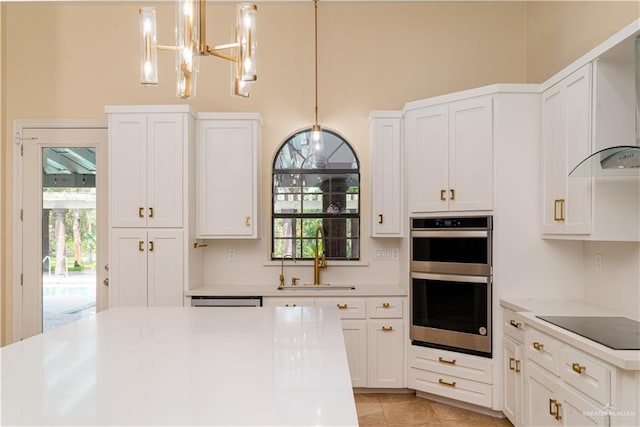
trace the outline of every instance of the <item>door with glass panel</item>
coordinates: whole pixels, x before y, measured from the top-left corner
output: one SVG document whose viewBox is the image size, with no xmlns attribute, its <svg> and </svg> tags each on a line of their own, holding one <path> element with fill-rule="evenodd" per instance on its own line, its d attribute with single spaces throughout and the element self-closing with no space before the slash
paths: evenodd
<svg viewBox="0 0 640 427">
<path fill-rule="evenodd" d="M 22 275 L 21 339 L 94 314 L 107 306 L 107 287 L 106 190 L 107 129 L 50 129 L 23 129 L 22 188 Z"/>
</svg>

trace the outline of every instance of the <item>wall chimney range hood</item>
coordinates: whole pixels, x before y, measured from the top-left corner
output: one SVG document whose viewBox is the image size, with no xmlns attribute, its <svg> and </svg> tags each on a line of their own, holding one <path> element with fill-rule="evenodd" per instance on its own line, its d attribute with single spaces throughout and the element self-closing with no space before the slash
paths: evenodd
<svg viewBox="0 0 640 427">
<path fill-rule="evenodd" d="M 635 140 L 635 145 L 626 145 L 613 146 L 603 149 L 592 154 L 577 165 L 569 174 L 570 177 L 588 177 L 611 176 L 640 176 L 640 37 L 636 37 L 634 48 L 635 61 L 634 63 L 635 69 Z M 634 141 L 627 141 L 631 144 Z"/>
</svg>

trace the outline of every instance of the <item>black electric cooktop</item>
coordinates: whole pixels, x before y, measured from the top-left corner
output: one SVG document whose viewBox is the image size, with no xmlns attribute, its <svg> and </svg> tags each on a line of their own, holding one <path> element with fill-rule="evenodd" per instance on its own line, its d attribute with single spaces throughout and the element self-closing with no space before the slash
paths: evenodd
<svg viewBox="0 0 640 427">
<path fill-rule="evenodd" d="M 618 350 L 640 350 L 640 322 L 625 317 L 593 316 L 536 316 L 536 317 L 613 349 Z"/>
</svg>

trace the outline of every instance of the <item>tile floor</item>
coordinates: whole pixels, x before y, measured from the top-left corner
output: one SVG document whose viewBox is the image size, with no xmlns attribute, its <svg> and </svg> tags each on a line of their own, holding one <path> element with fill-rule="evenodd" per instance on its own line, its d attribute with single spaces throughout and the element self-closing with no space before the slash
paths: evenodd
<svg viewBox="0 0 640 427">
<path fill-rule="evenodd" d="M 359 424 L 362 427 L 386 426 L 391 427 L 412 426 L 449 426 L 462 427 L 466 426 L 481 427 L 512 427 L 511 423 L 505 418 L 497 418 L 458 408 L 417 397 L 413 394 L 401 394 L 355 393 L 355 400 Z"/>
</svg>

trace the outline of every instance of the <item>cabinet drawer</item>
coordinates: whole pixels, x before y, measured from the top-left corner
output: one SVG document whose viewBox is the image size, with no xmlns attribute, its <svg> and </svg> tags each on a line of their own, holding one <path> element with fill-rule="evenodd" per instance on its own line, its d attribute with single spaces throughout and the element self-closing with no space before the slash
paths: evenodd
<svg viewBox="0 0 640 427">
<path fill-rule="evenodd" d="M 595 400 L 600 404 L 604 405 L 610 402 L 612 369 L 602 363 L 595 360 L 578 350 L 570 347 L 565 347 L 561 349 L 560 358 L 560 377 L 565 381 Z"/>
<path fill-rule="evenodd" d="M 285 297 L 283 298 L 278 297 L 274 298 L 263 298 L 263 306 L 268 307 L 291 307 L 312 306 L 316 306 L 315 298 L 309 297 L 308 298 L 302 297 L 295 297 L 289 298 Z"/>
<path fill-rule="evenodd" d="M 513 338 L 520 343 L 524 343 L 524 330 L 525 326 L 524 323 L 514 311 L 506 309 L 503 309 L 503 330 L 504 334 L 509 336 Z"/>
<path fill-rule="evenodd" d="M 492 384 L 493 378 L 493 366 L 492 359 L 488 359 L 444 350 L 434 349 L 415 346 L 410 346 L 410 356 L 409 361 L 410 367 L 434 372 L 480 382 L 488 384 Z"/>
<path fill-rule="evenodd" d="M 561 343 L 555 339 L 533 328 L 530 327 L 525 330 L 525 357 L 535 362 L 555 375 L 559 375 L 559 365 L 560 351 Z"/>
<path fill-rule="evenodd" d="M 409 388 L 467 402 L 486 407 L 492 407 L 492 386 L 489 384 L 477 382 L 462 378 L 457 377 L 415 368 L 411 368 L 409 372 Z"/>
<path fill-rule="evenodd" d="M 367 301 L 367 313 L 370 318 L 403 318 L 403 302 L 402 298 L 396 297 L 389 297 L 387 298 L 369 298 Z"/>
<path fill-rule="evenodd" d="M 346 298 L 318 298 L 318 306 L 323 307 L 336 307 L 338 308 L 341 319 L 362 319 L 366 318 L 366 304 L 365 299 L 345 297 Z"/>
</svg>

